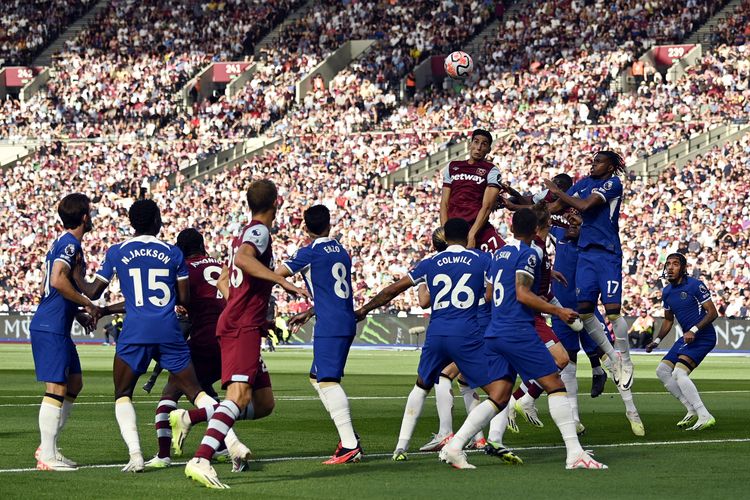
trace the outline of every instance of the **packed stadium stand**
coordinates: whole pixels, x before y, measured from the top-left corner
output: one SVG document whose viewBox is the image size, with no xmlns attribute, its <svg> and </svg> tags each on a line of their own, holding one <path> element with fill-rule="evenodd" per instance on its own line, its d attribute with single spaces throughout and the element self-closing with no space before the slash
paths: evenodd
<svg viewBox="0 0 750 500">
<path fill-rule="evenodd" d="M 37 152 L 5 172 L 0 183 L 0 239 L 0 308 L 33 311 L 42 277 L 40 262 L 58 228 L 51 202 L 76 189 L 96 200 L 95 231 L 83 241 L 94 271 L 108 246 L 130 234 L 125 211 L 137 196 L 153 196 L 164 212 L 163 238 L 172 242 L 181 229 L 193 225 L 205 233 L 211 253 L 224 259 L 229 239 L 246 219 L 243 193 L 250 179 L 269 177 L 279 185 L 282 201 L 275 238 L 277 259 L 291 256 L 305 241 L 300 218 L 305 207 L 321 201 L 333 209 L 337 235 L 352 254 L 356 300 L 361 301 L 408 270 L 410 265 L 429 251 L 430 233 L 438 223 L 439 175 L 415 184 L 386 188 L 381 177 L 465 137 L 477 126 L 507 134 L 493 144 L 492 161 L 501 168 L 503 180 L 525 194 L 542 189 L 542 180 L 561 172 L 585 176 L 592 153 L 603 148 L 618 151 L 631 163 L 722 123 L 746 120 L 750 109 L 750 69 L 746 29 L 750 2 L 745 2 L 715 33 L 716 46 L 674 83 L 654 73 L 631 92 L 618 92 L 612 82 L 655 44 L 681 42 L 727 2 L 718 0 L 509 2 L 497 11 L 493 2 L 445 0 L 428 10 L 424 1 L 358 2 L 327 0 L 277 31 L 282 43 L 255 49 L 258 42 L 303 3 L 289 0 L 244 2 L 182 2 L 165 9 L 159 1 L 134 2 L 114 0 L 95 23 L 54 58 L 53 77 L 45 88 L 25 104 L 11 98 L 0 103 L 0 139 L 39 142 Z M 626 313 L 658 308 L 659 277 L 667 252 L 686 249 L 692 271 L 714 282 L 722 315 L 750 316 L 746 306 L 750 292 L 750 199 L 750 140 L 745 136 L 650 178 L 631 174 L 626 185 L 623 224 Z M 475 74 L 461 86 L 447 79 L 403 95 L 400 82 L 426 57 L 459 48 L 490 23 L 503 10 L 497 37 L 476 58 Z M 175 95 L 211 61 L 256 61 L 259 69 L 237 95 L 199 100 L 186 108 Z M 283 137 L 278 145 L 217 174 L 170 186 L 168 175 L 237 141 L 262 134 Z M 298 105 L 293 86 L 346 40 L 373 38 L 377 43 L 326 84 L 320 80 Z M 419 311 L 414 297 L 406 296 L 390 305 L 393 311 Z M 507 235 L 507 213 L 501 210 L 491 216 L 502 234 Z M 301 306 L 281 295 L 278 303 L 282 311 L 295 311 Z M 0 59 L 15 57 L 0 34 Z M 28 15 L 17 1 L 18 16 Z"/>
</svg>

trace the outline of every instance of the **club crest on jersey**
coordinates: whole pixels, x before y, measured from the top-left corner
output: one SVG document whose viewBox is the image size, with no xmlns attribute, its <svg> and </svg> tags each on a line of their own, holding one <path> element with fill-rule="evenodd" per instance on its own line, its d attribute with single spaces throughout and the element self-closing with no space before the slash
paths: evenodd
<svg viewBox="0 0 750 500">
<path fill-rule="evenodd" d="M 481 168 L 476 170 L 477 174 L 481 176 L 485 176 L 486 174 L 486 170 Z"/>
<path fill-rule="evenodd" d="M 688 296 L 688 294 L 684 291 L 680 293 L 680 297 L 682 300 L 686 300 Z"/>
<path fill-rule="evenodd" d="M 603 190 L 606 191 L 610 190 L 613 186 L 613 182 L 610 180 L 606 182 L 605 183 L 603 186 Z"/>
<path fill-rule="evenodd" d="M 533 268 L 534 267 L 536 266 L 537 261 L 537 257 L 533 255 L 530 255 L 528 259 L 528 265 Z"/>
<path fill-rule="evenodd" d="M 64 252 L 64 253 L 66 256 L 70 256 L 72 257 L 75 253 L 75 245 L 71 244 L 69 244 L 65 247 Z"/>
<path fill-rule="evenodd" d="M 703 294 L 708 294 L 709 292 L 707 288 L 704 284 L 700 284 L 699 287 L 699 291 Z"/>
</svg>

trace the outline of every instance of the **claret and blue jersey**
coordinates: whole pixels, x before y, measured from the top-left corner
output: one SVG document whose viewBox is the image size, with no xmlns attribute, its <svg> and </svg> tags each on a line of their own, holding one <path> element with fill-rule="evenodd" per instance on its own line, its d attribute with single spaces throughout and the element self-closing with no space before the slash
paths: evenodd
<svg viewBox="0 0 750 500">
<path fill-rule="evenodd" d="M 117 274 L 125 301 L 126 316 L 118 344 L 185 343 L 174 308 L 176 304 L 178 280 L 188 279 L 188 271 L 181 250 L 152 236 L 140 235 L 109 248 L 104 262 L 96 274 L 96 278 L 108 282 Z"/>
</svg>

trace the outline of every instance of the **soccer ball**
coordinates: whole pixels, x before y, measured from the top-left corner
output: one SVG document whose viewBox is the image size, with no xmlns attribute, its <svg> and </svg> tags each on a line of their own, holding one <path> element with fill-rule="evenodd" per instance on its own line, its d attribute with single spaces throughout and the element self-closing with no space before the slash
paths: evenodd
<svg viewBox="0 0 750 500">
<path fill-rule="evenodd" d="M 473 62 L 471 57 L 466 53 L 462 51 L 454 51 L 445 58 L 444 63 L 444 68 L 449 77 L 456 79 L 464 79 L 468 77 L 473 68 Z"/>
</svg>

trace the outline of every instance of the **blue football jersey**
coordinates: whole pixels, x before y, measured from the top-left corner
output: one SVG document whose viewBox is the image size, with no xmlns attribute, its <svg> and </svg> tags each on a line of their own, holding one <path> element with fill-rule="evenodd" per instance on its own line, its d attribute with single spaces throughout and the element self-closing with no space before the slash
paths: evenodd
<svg viewBox="0 0 750 500">
<path fill-rule="evenodd" d="M 126 344 L 172 343 L 184 341 L 175 310 L 177 295 L 177 280 L 188 279 L 188 270 L 180 249 L 149 235 L 141 235 L 109 248 L 103 264 L 96 274 L 97 278 L 108 282 L 117 274 L 124 299 L 126 314 L 119 342 Z"/>
<path fill-rule="evenodd" d="M 552 287 L 554 296 L 566 307 L 576 308 L 577 302 L 575 278 L 579 252 L 577 241 L 566 239 L 565 236 L 566 229 L 559 227 L 553 227 L 550 232 L 555 244 L 555 256 L 553 269 L 564 275 L 568 282 L 567 287 L 560 283 L 556 280 L 552 280 Z"/>
<path fill-rule="evenodd" d="M 622 255 L 619 233 L 619 216 L 623 190 L 621 179 L 615 175 L 607 179 L 595 179 L 588 177 L 582 179 L 569 189 L 568 195 L 584 199 L 588 198 L 592 193 L 602 197 L 605 203 L 593 207 L 581 214 L 583 220 L 578 245 L 582 249 L 592 246 L 598 246 L 618 255 Z"/>
<path fill-rule="evenodd" d="M 314 330 L 315 337 L 353 336 L 356 332 L 356 322 L 354 314 L 351 278 L 351 259 L 348 253 L 340 243 L 333 238 L 326 237 L 318 239 L 297 251 L 293 258 L 283 263 L 292 274 L 302 272 L 307 288 L 313 298 L 316 315 Z"/>
<path fill-rule="evenodd" d="M 701 281 L 692 277 L 686 276 L 681 283 L 675 286 L 670 283 L 663 289 L 662 297 L 664 309 L 672 311 L 684 332 L 688 330 L 699 323 L 707 314 L 706 310 L 701 305 L 711 299 L 711 294 L 706 285 Z M 709 325 L 705 330 L 709 330 L 713 332 L 713 325 Z"/>
<path fill-rule="evenodd" d="M 52 269 L 55 262 L 59 261 L 65 264 L 72 270 L 78 265 L 85 266 L 81 245 L 78 239 L 69 232 L 65 232 L 54 241 L 45 258 L 45 271 L 44 286 L 40 303 L 31 321 L 30 328 L 34 330 L 70 335 L 73 320 L 79 306 L 75 303 L 67 300 L 54 288 L 50 284 Z M 76 283 L 71 278 L 74 288 Z"/>
<path fill-rule="evenodd" d="M 432 303 L 432 312 L 426 335 L 439 336 L 468 336 L 481 335 L 477 319 L 478 305 L 486 290 L 485 282 L 491 257 L 488 253 L 467 249 L 458 245 L 451 245 L 446 250 L 419 262 L 408 274 L 414 285 L 424 282 L 428 286 Z"/>
<path fill-rule="evenodd" d="M 485 333 L 485 337 L 494 337 L 513 332 L 521 326 L 520 330 L 530 326 L 533 333 L 535 311 L 519 302 L 516 296 L 516 273 L 523 273 L 534 279 L 538 272 L 541 265 L 537 252 L 519 239 L 508 243 L 502 248 L 493 254 L 488 279 L 492 284 L 493 288 L 492 301 L 492 319 L 489 327 Z"/>
</svg>

